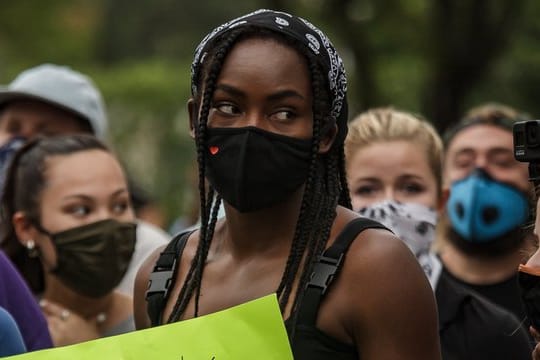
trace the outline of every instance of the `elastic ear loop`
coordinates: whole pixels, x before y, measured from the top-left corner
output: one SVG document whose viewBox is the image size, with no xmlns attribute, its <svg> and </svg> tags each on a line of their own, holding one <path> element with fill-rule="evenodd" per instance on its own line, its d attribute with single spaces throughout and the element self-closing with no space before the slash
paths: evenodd
<svg viewBox="0 0 540 360">
<path fill-rule="evenodd" d="M 37 220 L 32 219 L 31 221 L 33 226 L 41 233 L 47 236 L 52 239 L 52 235 L 50 232 L 43 228 L 39 221 Z"/>
</svg>

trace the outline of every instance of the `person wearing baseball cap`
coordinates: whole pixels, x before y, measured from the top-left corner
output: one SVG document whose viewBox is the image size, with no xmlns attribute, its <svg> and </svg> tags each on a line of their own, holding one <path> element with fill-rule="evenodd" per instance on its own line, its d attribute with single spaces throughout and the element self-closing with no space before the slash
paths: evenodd
<svg viewBox="0 0 540 360">
<path fill-rule="evenodd" d="M 93 134 L 102 140 L 106 137 L 107 127 L 107 119 L 103 101 L 101 95 L 89 77 L 68 67 L 51 64 L 44 64 L 22 71 L 8 86 L 0 86 L 0 187 L 3 187 L 3 177 L 8 163 L 13 153 L 28 139 L 38 135 L 57 135 L 83 132 Z"/>
<path fill-rule="evenodd" d="M 66 66 L 60 66 L 52 64 L 43 64 L 26 70 L 21 73 L 7 86 L 0 89 L 0 132 L 21 136 L 27 138 L 40 134 L 54 134 L 78 132 L 91 132 L 103 141 L 107 131 L 107 119 L 104 105 L 101 95 L 90 78 Z"/>
</svg>

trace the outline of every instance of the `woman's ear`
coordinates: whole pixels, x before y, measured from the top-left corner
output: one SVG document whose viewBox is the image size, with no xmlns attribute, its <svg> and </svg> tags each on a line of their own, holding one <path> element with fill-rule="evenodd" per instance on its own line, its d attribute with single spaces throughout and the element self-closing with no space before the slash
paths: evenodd
<svg viewBox="0 0 540 360">
<path fill-rule="evenodd" d="M 197 102 L 192 98 L 190 98 L 187 103 L 188 113 L 189 117 L 190 135 L 194 140 L 195 138 L 195 127 L 197 123 L 198 117 L 199 107 Z"/>
<path fill-rule="evenodd" d="M 21 211 L 17 211 L 12 218 L 13 227 L 18 240 L 26 248 L 27 242 L 31 240 L 35 241 L 39 234 L 38 232 L 31 222 L 28 217 L 25 213 Z"/>
<path fill-rule="evenodd" d="M 330 149 L 336 137 L 338 130 L 337 124 L 333 124 L 325 133 L 321 139 L 319 145 L 319 149 L 318 153 L 323 154 L 327 153 Z"/>
</svg>

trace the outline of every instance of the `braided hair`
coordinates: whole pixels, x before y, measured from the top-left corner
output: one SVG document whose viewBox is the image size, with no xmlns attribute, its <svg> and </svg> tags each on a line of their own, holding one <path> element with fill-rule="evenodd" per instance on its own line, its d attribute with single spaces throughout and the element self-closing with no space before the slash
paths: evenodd
<svg viewBox="0 0 540 360">
<path fill-rule="evenodd" d="M 319 155 L 319 145 L 321 140 L 336 123 L 336 119 L 330 115 L 330 98 L 328 80 L 314 56 L 305 46 L 296 40 L 273 31 L 252 26 L 245 26 L 234 29 L 217 37 L 210 46 L 210 50 L 204 61 L 199 78 L 195 80 L 198 89 L 202 89 L 201 93 L 194 94 L 195 101 L 200 107 L 194 126 L 198 160 L 201 225 L 200 230 L 200 239 L 194 258 L 168 321 L 173 322 L 181 318 L 191 299 L 195 297 L 195 312 L 194 316 L 198 316 L 198 302 L 204 266 L 213 236 L 221 200 L 211 185 L 206 186 L 205 177 L 207 146 L 206 142 L 207 122 L 216 83 L 227 55 L 236 44 L 249 38 L 272 39 L 286 46 L 292 47 L 303 57 L 307 59 L 311 79 L 313 98 L 313 131 L 309 172 L 305 185 L 302 201 L 288 258 L 279 284 L 276 290 L 282 312 L 284 312 L 291 297 L 294 296 L 291 314 L 294 330 L 298 307 L 302 299 L 303 290 L 309 280 L 314 264 L 325 248 L 336 213 L 337 204 L 351 208 L 349 193 L 346 181 L 343 141 L 335 141 L 327 153 Z M 298 290 L 293 296 L 293 285 L 299 276 Z"/>
</svg>

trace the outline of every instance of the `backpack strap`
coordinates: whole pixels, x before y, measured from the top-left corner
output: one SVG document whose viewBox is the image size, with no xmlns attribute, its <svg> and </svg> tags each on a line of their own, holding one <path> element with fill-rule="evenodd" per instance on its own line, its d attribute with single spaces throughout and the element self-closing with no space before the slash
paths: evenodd
<svg viewBox="0 0 540 360">
<path fill-rule="evenodd" d="M 319 256 L 314 265 L 311 277 L 306 286 L 303 298 L 299 306 L 297 323 L 310 326 L 315 326 L 318 312 L 322 299 L 330 287 L 333 281 L 338 275 L 341 268 L 347 251 L 350 245 L 360 233 L 366 229 L 373 228 L 384 229 L 388 230 L 385 226 L 375 221 L 363 217 L 355 219 L 348 223 L 338 236 L 333 244 Z"/>
<path fill-rule="evenodd" d="M 147 312 L 151 321 L 151 327 L 156 326 L 161 324 L 162 313 L 169 296 L 169 292 L 175 282 L 177 269 L 180 260 L 185 246 L 189 237 L 194 231 L 185 231 L 175 236 L 161 253 L 150 275 L 148 286 L 145 297 L 147 302 Z"/>
</svg>

